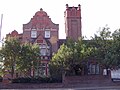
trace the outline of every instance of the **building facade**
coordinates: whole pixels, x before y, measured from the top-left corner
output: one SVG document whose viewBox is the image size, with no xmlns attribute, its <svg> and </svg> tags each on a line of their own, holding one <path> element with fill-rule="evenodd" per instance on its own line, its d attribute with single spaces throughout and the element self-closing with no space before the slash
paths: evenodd
<svg viewBox="0 0 120 90">
<path fill-rule="evenodd" d="M 41 7 L 40 11 L 36 12 L 35 14 L 27 24 L 23 24 L 23 43 L 27 41 L 29 41 L 33 43 L 39 43 L 39 44 L 44 46 L 45 42 L 47 45 L 48 43 L 51 44 L 51 47 L 50 47 L 52 51 L 52 52 L 56 52 L 57 51 L 57 47 L 58 35 L 59 37 L 58 33 L 59 29 L 59 24 L 54 24 L 49 17 L 45 11 L 44 12 L 42 8 Z M 42 46 L 41 47 L 42 49 Z M 45 55 L 45 52 L 44 53 Z"/>
<path fill-rule="evenodd" d="M 28 42 L 34 44 L 32 43 L 37 43 L 39 45 L 40 49 L 41 64 L 39 70 L 40 70 L 39 73 L 40 71 L 40 76 L 48 76 L 49 74 L 48 62 L 49 62 L 52 56 L 52 52 L 53 53 L 57 52 L 58 48 L 57 44 L 59 33 L 58 34 L 59 28 L 59 24 L 54 24 L 45 11 L 42 10 L 44 9 L 39 9 L 41 10 L 35 13 L 35 14 L 27 24 L 23 24 L 23 33 L 21 34 L 17 34 L 19 33 L 15 30 L 8 34 L 7 33 L 7 38 L 8 36 L 12 37 L 16 36 L 22 43 L 24 43 Z M 36 72 L 33 73 L 36 74 Z"/>
<path fill-rule="evenodd" d="M 40 47 L 41 63 L 40 69 L 39 69 L 41 73 L 40 75 L 48 76 L 49 74 L 48 62 L 49 62 L 52 56 L 52 53 L 56 52 L 57 50 L 58 45 L 57 47 L 58 36 L 59 26 L 58 24 L 54 24 L 49 17 L 45 11 L 44 12 L 42 8 L 41 7 L 40 11 L 36 12 L 35 14 L 27 24 L 23 24 L 23 41 L 22 41 L 23 43 L 26 42 L 38 43 Z"/>
<path fill-rule="evenodd" d="M 15 30 L 8 34 L 7 33 L 7 38 L 8 36 L 12 37 L 16 36 L 21 42 L 22 43 L 24 43 L 28 42 L 33 44 L 36 43 L 39 45 L 40 49 L 41 64 L 39 69 L 40 75 L 41 76 L 48 76 L 49 74 L 49 68 L 48 64 L 51 58 L 52 58 L 52 54 L 56 53 L 61 44 L 65 43 L 66 41 L 66 39 L 59 39 L 59 24 L 54 24 L 51 19 L 43 9 L 41 7 L 40 11 L 37 11 L 33 17 L 32 17 L 28 23 L 24 24 L 23 25 L 23 33 L 21 34 L 17 34 L 19 33 Z M 77 6 L 79 7 L 69 7 L 67 3 L 66 5 L 66 10 L 64 14 L 65 16 L 65 25 L 66 37 L 69 38 L 74 39 L 72 40 L 77 41 L 79 37 L 81 37 L 82 36 L 81 31 L 81 12 L 80 5 Z M 34 72 L 35 74 L 37 73 L 35 72 Z"/>
</svg>

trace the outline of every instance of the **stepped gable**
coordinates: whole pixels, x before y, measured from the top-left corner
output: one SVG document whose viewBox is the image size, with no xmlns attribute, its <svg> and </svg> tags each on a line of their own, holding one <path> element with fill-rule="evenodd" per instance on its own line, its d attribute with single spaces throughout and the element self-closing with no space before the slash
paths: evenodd
<svg viewBox="0 0 120 90">
<path fill-rule="evenodd" d="M 35 14 L 27 24 L 23 24 L 23 29 L 29 29 L 31 26 L 34 30 L 34 28 L 42 28 L 40 29 L 47 28 L 57 28 L 58 30 L 59 24 L 57 24 L 53 23 L 51 19 L 45 11 L 43 11 L 42 7 L 39 12 L 38 10 Z"/>
</svg>

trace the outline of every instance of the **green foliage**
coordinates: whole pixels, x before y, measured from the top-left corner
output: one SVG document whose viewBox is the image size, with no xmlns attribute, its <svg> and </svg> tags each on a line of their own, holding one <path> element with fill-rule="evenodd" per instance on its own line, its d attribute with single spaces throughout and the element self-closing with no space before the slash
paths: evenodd
<svg viewBox="0 0 120 90">
<path fill-rule="evenodd" d="M 66 73 L 66 71 L 71 71 L 74 75 L 74 68 L 77 64 L 78 65 L 81 67 L 83 67 L 83 62 L 90 59 L 95 59 L 105 68 L 111 68 L 115 67 L 116 68 L 120 67 L 120 29 L 117 30 L 112 33 L 109 30 L 110 28 L 106 26 L 107 27 L 102 28 L 101 32 L 100 30 L 97 36 L 97 34 L 90 40 L 82 40 L 82 39 L 75 42 L 70 39 L 67 39 L 67 41 L 65 44 L 61 45 L 57 53 L 55 53 L 50 62 L 50 75 L 53 76 L 57 77 L 61 77 L 63 73 Z M 32 44 L 28 43 L 22 44 L 15 38 L 8 38 L 3 45 L 1 50 L 0 51 L 0 55 L 2 58 L 0 61 L 1 62 L 5 65 L 0 66 L 0 68 L 3 69 L 3 66 L 4 66 L 4 70 L 8 69 L 13 77 L 14 71 L 25 73 L 27 73 L 32 68 L 38 71 L 38 67 L 40 64 L 40 50 L 38 45 L 36 44 Z M 0 71 L 1 72 L 3 70 Z"/>
<path fill-rule="evenodd" d="M 36 78 L 32 77 L 19 77 L 21 78 L 16 78 L 12 80 L 12 83 L 61 83 L 62 82 L 60 78 L 50 77 L 40 77 Z M 0 78 L 0 82 L 2 79 L 3 78 Z"/>
<path fill-rule="evenodd" d="M 114 31 L 112 35 L 113 39 L 109 49 L 108 48 L 108 53 L 106 55 L 106 60 L 107 58 L 110 62 L 110 64 L 109 64 L 111 68 L 116 68 L 120 67 L 120 29 L 115 31 Z"/>
<path fill-rule="evenodd" d="M 57 75 L 61 76 L 63 72 L 64 74 L 65 72 L 65 70 L 69 68 L 70 60 L 72 59 L 71 55 L 72 57 L 73 53 L 71 49 L 72 48 L 68 48 L 67 45 L 63 44 L 64 45 L 61 45 L 59 50 L 58 51 L 53 57 L 50 63 L 50 72 L 52 76 L 57 76 Z"/>
<path fill-rule="evenodd" d="M 39 52 L 40 54 L 39 50 L 40 50 L 38 45 L 36 44 L 24 43 L 26 44 L 21 44 L 20 41 L 15 38 L 11 38 L 11 37 L 7 39 L 3 45 L 1 50 L 0 53 L 1 57 L 3 58 L 2 60 L 4 68 L 3 72 L 4 70 L 8 70 L 11 74 L 13 78 L 13 75 L 15 71 L 18 72 L 25 73 L 31 70 L 31 68 L 32 68 L 36 69 L 37 67 L 37 63 L 38 65 L 40 63 Z"/>
<path fill-rule="evenodd" d="M 77 42 L 73 42 L 72 40 L 68 39 L 67 43 L 62 45 L 61 46 L 58 51 L 53 57 L 50 63 L 51 69 L 50 71 L 54 73 L 55 74 L 62 73 L 66 73 L 64 72 L 69 71 L 73 74 L 75 74 L 75 70 L 74 70 L 76 66 L 76 65 L 80 65 L 81 68 L 82 66 L 82 61 L 86 59 L 90 56 L 91 50 L 91 48 L 86 46 L 87 45 L 83 43 L 82 40 L 78 40 Z"/>
<path fill-rule="evenodd" d="M 1 56 L 2 56 L 4 60 L 3 64 L 4 62 L 4 68 L 10 71 L 10 72 L 13 78 L 13 75 L 15 71 L 16 63 L 19 58 L 20 54 L 20 50 L 21 48 L 20 43 L 17 39 L 16 41 L 16 38 L 8 38 L 3 45 L 1 51 Z"/>
<path fill-rule="evenodd" d="M 31 70 L 31 68 L 37 69 L 37 64 L 41 63 L 40 62 L 40 60 L 39 55 L 40 57 L 39 52 L 39 46 L 36 44 L 24 43 L 26 44 L 21 45 L 21 48 L 20 57 L 17 63 L 18 63 L 17 71 L 18 70 L 19 71 L 26 72 L 30 70 Z"/>
<path fill-rule="evenodd" d="M 120 49 L 120 30 L 113 31 L 115 32 L 111 34 L 112 33 L 108 30 L 111 28 L 107 27 L 105 27 L 102 29 L 103 30 L 99 32 L 99 35 L 95 35 L 95 36 L 92 40 L 92 42 L 95 44 L 92 44 L 92 47 L 95 48 L 95 51 L 93 55 L 95 59 L 96 58 L 99 62 L 99 63 L 106 68 L 120 67 L 120 59 L 119 61 L 120 55 L 120 51 L 119 53 Z"/>
<path fill-rule="evenodd" d="M 120 29 L 117 30 L 112 33 L 110 32 L 110 28 L 106 26 L 107 27 L 103 27 L 101 31 L 97 34 L 90 40 L 79 40 L 76 42 L 71 41 L 73 40 L 68 39 L 66 43 L 62 45 L 58 51 L 53 57 L 51 62 L 50 65 L 52 65 L 51 72 L 53 69 L 53 73 L 60 74 L 58 73 L 62 73 L 62 71 L 72 70 L 73 72 L 73 67 L 76 65 L 80 65 L 78 66 L 82 67 L 84 61 L 92 59 L 98 60 L 96 61 L 104 67 L 102 68 L 116 68 L 120 67 Z"/>
<path fill-rule="evenodd" d="M 66 68 L 67 68 L 69 63 L 69 59 L 71 59 L 72 53 L 73 53 L 70 48 L 69 48 L 64 44 L 63 44 L 58 51 L 59 52 L 55 54 L 52 59 L 53 64 L 59 67 L 63 66 L 61 67 Z"/>
</svg>

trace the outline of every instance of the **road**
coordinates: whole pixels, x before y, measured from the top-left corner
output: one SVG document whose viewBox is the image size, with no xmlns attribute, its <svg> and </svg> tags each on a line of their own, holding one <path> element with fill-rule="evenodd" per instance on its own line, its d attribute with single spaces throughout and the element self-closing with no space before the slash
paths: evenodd
<svg viewBox="0 0 120 90">
<path fill-rule="evenodd" d="M 57 83 L 45 84 L 31 84 L 27 83 L 29 84 L 25 83 L 26 84 L 22 83 L 20 84 L 14 83 L 6 84 L 0 83 L 0 90 L 10 89 L 13 90 L 22 90 L 20 89 L 24 90 L 28 89 L 29 90 L 120 90 L 120 83 L 116 83 L 103 85 L 92 84 L 88 84 L 84 85 L 85 84 L 81 85 L 83 84 L 77 84 L 79 85 L 75 84 L 76 85 L 72 84 L 68 85 L 67 86 L 61 83 Z"/>
<path fill-rule="evenodd" d="M 120 86 L 110 86 L 104 87 L 106 86 L 102 87 L 83 87 L 79 88 L 81 87 L 77 88 L 57 88 L 43 89 L 28 89 L 31 90 L 120 90 Z M 21 90 L 21 89 L 10 89 L 13 90 Z M 4 89 L 0 89 L 1 90 L 6 90 Z M 23 89 L 22 90 L 26 90 L 27 89 Z"/>
</svg>

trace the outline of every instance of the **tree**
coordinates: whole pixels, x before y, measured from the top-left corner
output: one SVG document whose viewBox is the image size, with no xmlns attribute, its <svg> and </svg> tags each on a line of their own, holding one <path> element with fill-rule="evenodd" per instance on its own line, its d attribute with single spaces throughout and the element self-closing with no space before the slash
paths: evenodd
<svg viewBox="0 0 120 90">
<path fill-rule="evenodd" d="M 107 58 L 107 57 L 109 53 L 109 49 L 111 48 L 112 40 L 111 32 L 109 30 L 110 28 L 106 26 L 107 27 L 103 27 L 102 31 L 99 31 L 99 35 L 96 35 L 95 33 L 94 39 L 93 37 L 91 41 L 95 44 L 92 44 L 92 45 L 94 49 L 94 53 L 93 51 L 94 55 L 93 54 L 94 58 L 96 58 L 97 59 L 99 63 L 101 63 L 102 66 L 104 66 L 104 68 L 109 68 L 110 64 L 111 61 Z"/>
<path fill-rule="evenodd" d="M 26 44 L 21 45 L 21 49 L 20 56 L 18 63 L 18 68 L 17 69 L 18 71 L 23 73 L 24 71 L 24 74 L 27 74 L 29 70 L 30 73 L 32 71 L 30 70 L 34 68 L 34 70 L 38 69 L 38 65 L 40 62 L 40 55 L 39 46 L 36 44 L 24 43 Z"/>
<path fill-rule="evenodd" d="M 4 43 L 0 52 L 0 56 L 1 55 L 3 59 L 2 60 L 4 68 L 4 70 L 8 70 L 11 74 L 11 75 L 13 79 L 13 75 L 16 73 L 21 73 L 21 72 L 25 74 L 26 73 L 31 72 L 31 69 L 34 69 L 36 71 L 37 69 L 37 76 L 38 74 L 38 69 L 40 62 L 40 50 L 38 45 L 36 44 L 27 43 L 21 44 L 21 43 L 18 39 L 14 37 L 14 38 L 9 37 L 9 38 L 6 39 L 5 43 Z"/>
<path fill-rule="evenodd" d="M 109 60 L 109 64 L 110 66 L 108 67 L 113 68 L 119 68 L 120 66 L 120 29 L 119 29 L 115 31 L 114 31 L 112 35 L 113 39 L 111 45 L 110 46 L 112 47 L 110 47 L 106 56 L 107 57 L 105 58 Z"/>
<path fill-rule="evenodd" d="M 3 65 L 3 60 L 0 54 L 0 76 L 3 76 L 3 71 L 2 73 Z"/>
<path fill-rule="evenodd" d="M 66 43 L 66 44 L 61 45 L 60 49 L 58 51 L 53 57 L 51 61 L 51 66 L 54 66 L 55 68 L 52 69 L 54 69 L 56 68 L 57 69 L 56 72 L 57 71 L 56 75 L 60 70 L 69 75 L 78 75 L 80 74 L 82 70 L 81 70 L 83 66 L 83 61 L 90 56 L 91 48 L 86 46 L 85 42 L 84 44 L 82 40 L 78 40 L 77 42 L 73 42 L 73 41 L 69 39 Z M 54 71 L 53 73 L 55 73 L 55 70 Z"/>
<path fill-rule="evenodd" d="M 69 68 L 69 61 L 71 58 L 73 52 L 72 52 L 70 48 L 69 48 L 64 44 L 62 45 L 61 45 L 59 50 L 58 51 L 53 57 L 50 63 L 52 67 L 53 66 L 58 68 L 56 68 L 57 70 L 56 71 L 60 70 L 61 74 L 63 73 L 64 74 L 66 69 Z"/>
<path fill-rule="evenodd" d="M 8 38 L 3 45 L 1 51 L 1 56 L 3 57 L 4 61 L 3 60 L 4 65 L 4 69 L 7 70 L 9 70 L 11 74 L 12 77 L 12 79 L 17 65 L 16 63 L 20 56 L 20 50 L 21 48 L 19 40 L 18 40 L 15 38 Z"/>
</svg>

